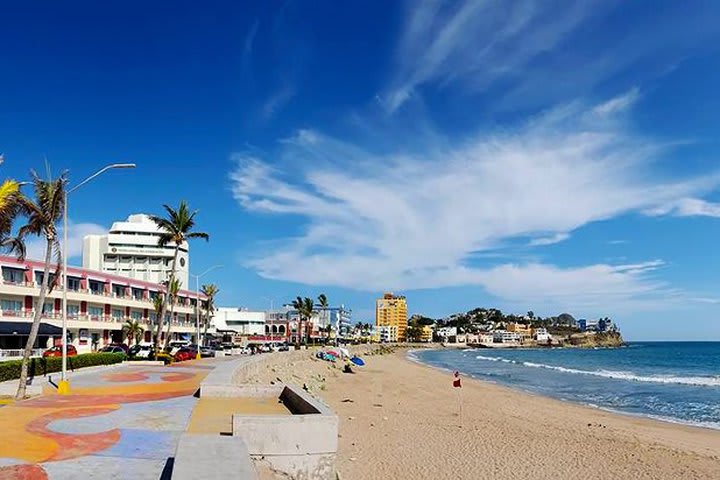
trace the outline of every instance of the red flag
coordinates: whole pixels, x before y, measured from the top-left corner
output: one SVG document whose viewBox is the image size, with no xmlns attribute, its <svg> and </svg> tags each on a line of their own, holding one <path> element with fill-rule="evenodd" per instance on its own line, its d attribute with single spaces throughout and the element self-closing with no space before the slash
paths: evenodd
<svg viewBox="0 0 720 480">
<path fill-rule="evenodd" d="M 457 388 L 461 388 L 462 387 L 460 378 L 459 371 L 455 371 L 454 374 L 453 383 L 453 387 Z"/>
</svg>

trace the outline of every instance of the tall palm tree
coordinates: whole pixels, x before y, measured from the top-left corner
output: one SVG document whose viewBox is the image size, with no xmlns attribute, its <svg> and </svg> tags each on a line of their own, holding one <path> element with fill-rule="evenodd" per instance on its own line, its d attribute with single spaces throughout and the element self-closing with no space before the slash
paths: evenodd
<svg viewBox="0 0 720 480">
<path fill-rule="evenodd" d="M 174 315 L 175 307 L 177 303 L 177 296 L 181 286 L 182 282 L 178 279 L 174 279 L 172 283 L 168 286 L 168 294 L 170 298 L 170 318 L 167 323 L 167 327 L 164 344 L 164 349 L 168 346 L 170 337 L 172 321 L 174 319 Z"/>
<path fill-rule="evenodd" d="M 35 171 L 31 171 L 32 181 L 35 199 L 33 200 L 24 197 L 20 199 L 20 207 L 27 219 L 27 223 L 21 227 L 18 232 L 21 240 L 27 235 L 43 236 L 46 242 L 43 275 L 39 295 L 36 303 L 33 321 L 23 355 L 20 377 L 16 399 L 24 398 L 26 390 L 29 360 L 38 334 L 43 308 L 47 294 L 55 285 L 59 277 L 62 254 L 58 240 L 57 225 L 63 214 L 67 178 L 65 173 L 55 180 L 51 178 L 45 180 L 41 179 Z M 50 284 L 50 267 L 54 255 L 56 259 L 55 277 Z M 68 339 L 62 338 L 63 343 Z"/>
<path fill-rule="evenodd" d="M 202 238 L 209 241 L 208 233 L 192 231 L 195 225 L 195 217 L 198 210 L 190 211 L 185 200 L 181 201 L 177 210 L 167 205 L 163 205 L 168 217 L 166 218 L 155 216 L 150 217 L 157 226 L 161 233 L 158 242 L 158 246 L 163 247 L 173 244 L 175 248 L 173 260 L 168 283 L 170 286 L 175 278 L 179 249 L 187 240 L 195 238 Z M 156 329 L 154 341 L 155 345 L 159 345 L 159 340 L 162 322 L 167 311 L 169 296 L 165 295 L 161 312 Z"/>
<path fill-rule="evenodd" d="M 326 344 L 329 339 L 331 330 L 331 326 L 327 315 L 329 304 L 327 297 L 323 292 L 318 297 L 318 304 L 320 308 L 322 316 L 322 321 L 327 323 L 326 327 L 330 327 L 329 329 L 325 327 L 326 337 Z"/>
<path fill-rule="evenodd" d="M 293 307 L 298 313 L 299 321 L 297 339 L 299 344 L 305 335 L 306 339 L 310 339 L 310 334 L 306 332 L 303 336 L 303 323 L 305 323 L 305 330 L 309 330 L 307 323 L 311 318 L 314 305 L 313 300 L 308 297 L 303 298 L 299 296 L 291 302 Z"/>
<path fill-rule="evenodd" d="M 127 320 L 122 329 L 125 334 L 127 338 L 129 344 L 131 337 L 137 345 L 142 337 L 144 330 L 143 326 L 136 320 Z"/>
<path fill-rule="evenodd" d="M 201 291 L 206 297 L 206 310 L 207 314 L 205 319 L 204 326 L 203 338 L 206 337 L 210 319 L 215 309 L 214 301 L 216 296 L 220 291 L 216 284 L 207 284 L 201 286 Z"/>
<path fill-rule="evenodd" d="M 314 302 L 310 297 L 305 297 L 303 303 L 304 312 L 306 321 L 306 344 L 310 344 L 312 328 L 309 322 L 312 317 L 314 308 Z"/>
</svg>

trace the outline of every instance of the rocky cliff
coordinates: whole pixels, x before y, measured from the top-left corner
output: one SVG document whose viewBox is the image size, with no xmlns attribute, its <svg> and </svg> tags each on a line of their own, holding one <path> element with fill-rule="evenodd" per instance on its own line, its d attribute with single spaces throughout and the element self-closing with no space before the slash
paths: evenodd
<svg viewBox="0 0 720 480">
<path fill-rule="evenodd" d="M 602 332 L 600 333 L 579 333 L 570 335 L 566 340 L 565 345 L 583 348 L 606 347 L 618 347 L 624 345 L 624 340 L 619 332 Z"/>
</svg>

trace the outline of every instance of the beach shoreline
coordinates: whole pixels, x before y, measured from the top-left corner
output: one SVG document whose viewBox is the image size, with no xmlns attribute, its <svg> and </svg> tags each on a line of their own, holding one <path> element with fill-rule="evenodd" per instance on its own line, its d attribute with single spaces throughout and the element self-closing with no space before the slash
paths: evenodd
<svg viewBox="0 0 720 480">
<path fill-rule="evenodd" d="M 383 355 L 366 355 L 367 366 L 354 375 L 344 374 L 335 366 L 314 358 L 312 350 L 269 355 L 252 371 L 246 372 L 235 381 L 255 383 L 282 381 L 303 385 L 337 412 L 340 422 L 338 469 L 343 479 L 428 478 L 717 478 L 720 467 L 720 431 L 619 413 L 552 398 L 469 377 L 464 378 L 463 389 L 453 389 L 449 372 L 408 357 L 407 348 Z M 353 349 L 360 354 L 371 352 L 371 347 L 361 346 Z"/>
</svg>

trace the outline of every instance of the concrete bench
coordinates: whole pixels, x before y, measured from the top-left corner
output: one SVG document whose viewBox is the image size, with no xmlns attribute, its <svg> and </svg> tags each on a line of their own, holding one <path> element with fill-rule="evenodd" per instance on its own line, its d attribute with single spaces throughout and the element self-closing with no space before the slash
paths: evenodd
<svg viewBox="0 0 720 480">
<path fill-rule="evenodd" d="M 219 479 L 226 480 L 231 479 L 256 480 L 258 477 L 244 441 L 241 437 L 212 434 L 193 434 L 183 433 L 180 438 L 175 455 L 171 480 L 207 480 Z"/>
</svg>

